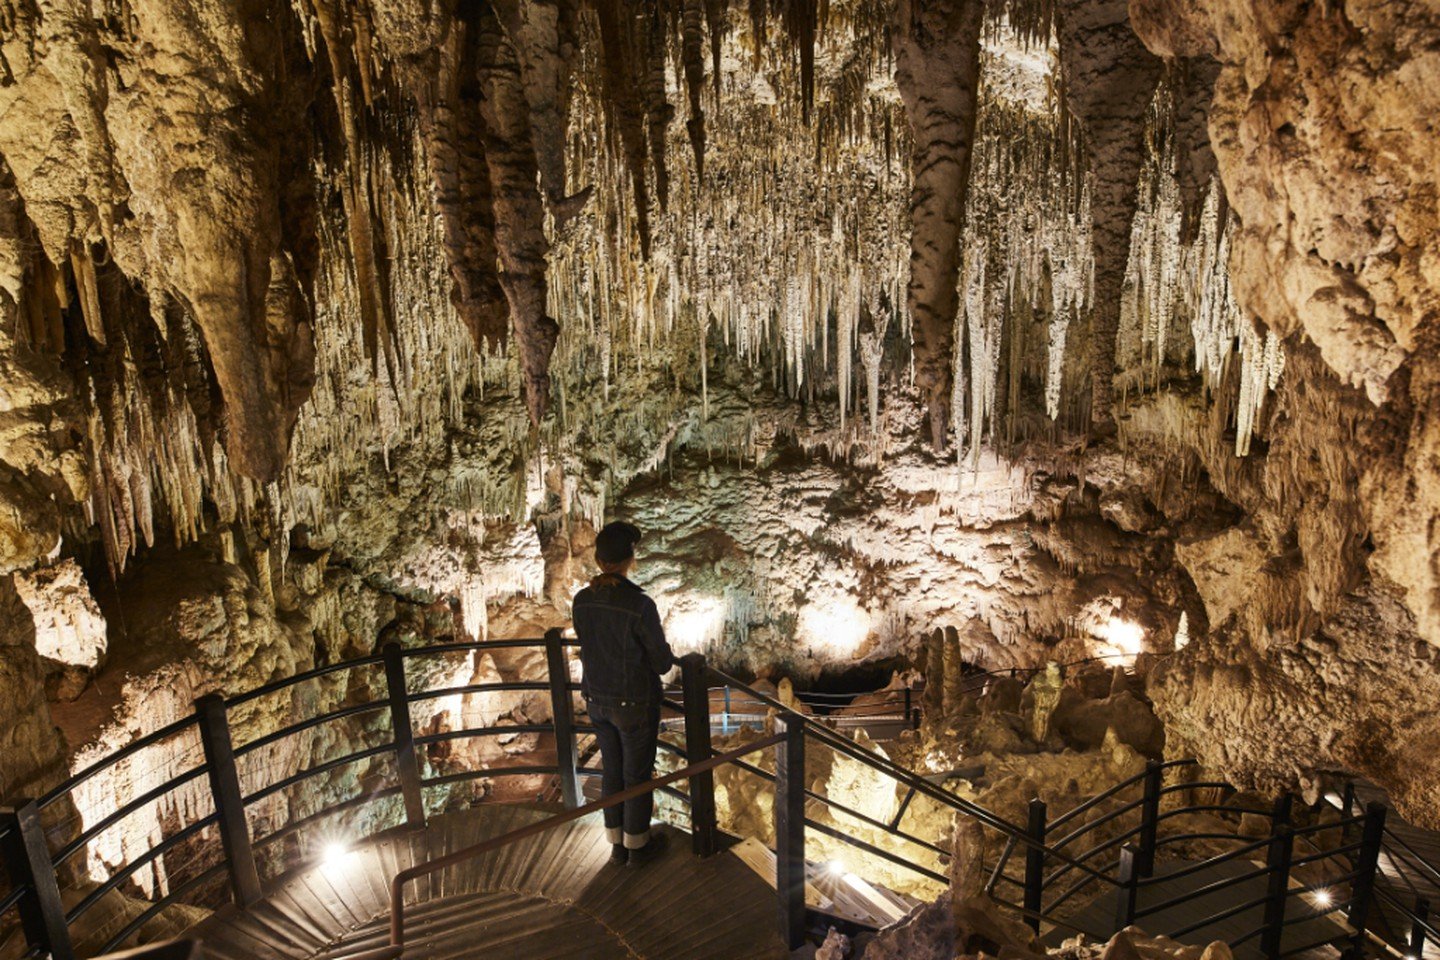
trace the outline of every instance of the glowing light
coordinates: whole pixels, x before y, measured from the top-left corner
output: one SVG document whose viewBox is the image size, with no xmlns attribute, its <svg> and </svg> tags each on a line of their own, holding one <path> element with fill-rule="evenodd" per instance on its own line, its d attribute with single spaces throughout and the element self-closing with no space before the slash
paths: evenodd
<svg viewBox="0 0 1440 960">
<path fill-rule="evenodd" d="M 1324 909 L 1328 908 L 1332 905 L 1333 899 L 1331 892 L 1323 889 L 1314 891 L 1311 896 L 1312 904 L 1319 909 Z"/>
<path fill-rule="evenodd" d="M 676 597 L 672 599 L 665 625 L 666 637 L 676 649 L 689 650 L 701 650 L 719 643 L 724 639 L 726 619 L 726 604 L 721 598 L 690 594 Z"/>
<path fill-rule="evenodd" d="M 332 841 L 325 844 L 322 854 L 322 863 L 328 867 L 334 867 L 342 864 L 348 856 L 350 852 L 348 848 L 344 843 L 337 841 Z"/>
<path fill-rule="evenodd" d="M 871 618 L 851 597 L 843 596 L 827 603 L 811 603 L 800 610 L 795 633 L 800 643 L 828 656 L 853 657 L 870 634 Z"/>
<path fill-rule="evenodd" d="M 1143 627 L 1137 624 L 1116 618 L 1112 618 L 1097 629 L 1097 635 L 1103 640 L 1115 647 L 1119 653 L 1134 656 L 1142 652 L 1145 633 Z"/>
<path fill-rule="evenodd" d="M 839 860 L 835 860 L 827 863 L 826 868 L 829 873 L 835 876 L 843 876 L 847 873 L 847 869 L 845 863 Z"/>
</svg>

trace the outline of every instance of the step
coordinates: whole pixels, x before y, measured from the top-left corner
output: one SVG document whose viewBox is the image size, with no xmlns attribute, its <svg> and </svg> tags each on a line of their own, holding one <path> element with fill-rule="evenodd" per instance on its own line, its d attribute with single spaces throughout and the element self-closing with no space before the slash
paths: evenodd
<svg viewBox="0 0 1440 960">
<path fill-rule="evenodd" d="M 664 856 L 638 869 L 610 863 L 608 842 L 597 815 L 524 839 L 439 872 L 406 888 L 406 960 L 576 957 L 711 960 L 778 960 L 789 955 L 779 940 L 773 889 L 731 852 L 699 860 L 690 853 L 690 836 L 665 826 L 671 846 Z M 548 810 L 495 804 L 434 818 L 424 832 L 395 833 L 357 848 L 337 861 L 301 869 L 267 886 L 265 900 L 246 912 L 227 906 L 190 932 L 203 940 L 207 957 L 222 960 L 343 960 L 386 945 L 389 925 L 388 884 L 395 872 L 547 817 Z"/>
</svg>

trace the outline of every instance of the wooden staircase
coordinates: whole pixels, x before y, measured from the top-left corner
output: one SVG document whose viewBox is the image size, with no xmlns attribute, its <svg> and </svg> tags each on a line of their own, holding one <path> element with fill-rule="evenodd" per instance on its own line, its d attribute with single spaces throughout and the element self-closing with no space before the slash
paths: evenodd
<svg viewBox="0 0 1440 960">
<path fill-rule="evenodd" d="M 610 846 L 597 816 L 517 842 L 416 883 L 407 899 L 407 960 L 540 960 L 564 958 L 686 960 L 764 960 L 789 956 L 777 933 L 774 890 L 728 851 L 702 860 L 690 854 L 690 836 L 666 827 L 671 846 L 664 856 L 638 870 L 609 863 Z M 326 863 L 295 872 L 267 886 L 265 900 L 243 912 L 227 906 L 190 932 L 203 941 L 207 959 L 227 960 L 344 960 L 386 944 L 389 923 L 388 880 L 400 870 L 542 819 L 555 811 L 534 807 L 489 805 L 433 818 L 425 830 L 390 834 Z"/>
</svg>

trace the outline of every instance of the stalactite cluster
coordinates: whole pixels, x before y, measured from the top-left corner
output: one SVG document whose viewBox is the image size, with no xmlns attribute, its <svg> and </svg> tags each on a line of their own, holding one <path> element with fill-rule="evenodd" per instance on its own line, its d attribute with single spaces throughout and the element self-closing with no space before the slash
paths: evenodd
<svg viewBox="0 0 1440 960">
<path fill-rule="evenodd" d="M 600 413 L 613 382 L 636 367 L 670 370 L 669 376 L 699 389 L 706 407 L 709 367 L 725 356 L 762 371 L 789 396 L 812 398 L 837 383 L 842 416 L 848 420 L 860 382 L 852 374 L 864 326 L 875 324 L 874 309 L 905 317 L 899 291 L 904 272 L 906 166 L 900 145 L 904 120 L 870 32 L 880 30 L 880 20 L 835 11 L 818 53 L 816 102 L 807 128 L 805 105 L 782 91 L 806 85 L 805 66 L 764 45 L 753 22 L 735 25 L 719 39 L 712 61 L 727 65 L 711 85 L 690 85 L 688 52 L 683 55 L 690 121 L 666 127 L 660 151 L 651 128 L 651 170 L 635 167 L 647 154 L 629 142 L 642 128 L 616 104 L 604 108 L 613 70 L 607 53 L 582 59 L 571 126 L 571 175 L 596 185 L 590 207 L 559 241 L 552 273 L 552 312 L 567 317 L 559 358 L 576 388 L 595 378 L 600 390 L 564 398 L 566 422 Z M 694 118 L 703 116 L 710 149 L 704 161 L 696 150 Z M 604 50 L 608 30 L 603 10 L 593 25 L 601 42 L 581 48 Z M 686 20 L 682 45 L 692 42 L 691 19 Z M 663 417 L 663 399 L 652 412 Z M 660 157 L 671 158 L 662 175 Z"/>
<path fill-rule="evenodd" d="M 1001 375 L 1008 375 L 1012 395 L 1025 371 L 1025 358 L 1001 356 L 1006 324 L 1016 325 L 1022 313 L 1037 313 L 1046 318 L 1046 341 L 1029 352 L 1042 355 L 1044 410 L 1052 422 L 1059 414 L 1068 327 L 1092 307 L 1094 292 L 1094 260 L 1089 179 L 1075 126 L 1059 104 L 1031 104 L 987 96 L 978 127 L 962 240 L 963 264 L 958 291 L 960 307 L 955 320 L 954 426 L 956 447 L 977 463 L 983 441 L 997 439 L 997 389 Z"/>
<path fill-rule="evenodd" d="M 1226 375 L 1231 364 L 1238 361 L 1238 398 L 1234 400 L 1236 456 L 1246 456 L 1266 397 L 1278 384 L 1285 361 L 1274 330 L 1259 331 L 1237 302 L 1230 281 L 1231 239 L 1239 224 L 1225 205 L 1222 184 L 1213 179 L 1206 193 L 1189 240 L 1185 240 L 1185 210 L 1177 154 L 1175 89 L 1168 81 L 1158 87 L 1147 118 L 1146 135 L 1150 146 L 1140 180 L 1138 209 L 1133 225 L 1120 307 L 1122 339 L 1118 352 L 1138 357 L 1151 384 L 1159 384 L 1168 367 L 1180 366 L 1193 351 L 1193 366 L 1209 390 L 1234 389 Z"/>
</svg>

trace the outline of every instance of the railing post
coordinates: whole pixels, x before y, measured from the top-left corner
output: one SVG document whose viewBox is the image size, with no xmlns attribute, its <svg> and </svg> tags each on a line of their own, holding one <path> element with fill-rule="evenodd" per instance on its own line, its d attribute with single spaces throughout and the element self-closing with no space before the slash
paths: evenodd
<svg viewBox="0 0 1440 960">
<path fill-rule="evenodd" d="M 1348 922 L 1355 932 L 1352 942 L 1352 954 L 1357 957 L 1364 956 L 1367 926 L 1371 909 L 1379 854 L 1383 845 L 1386 808 L 1382 803 L 1373 801 L 1366 805 L 1356 871 L 1356 877 L 1352 884 L 1352 896 L 1347 917 Z"/>
<path fill-rule="evenodd" d="M 1136 866 L 1138 876 L 1148 878 L 1154 875 L 1156 851 L 1158 840 L 1158 824 L 1164 767 L 1160 762 L 1152 760 L 1147 762 L 1143 786 L 1139 840 L 1139 854 Z"/>
<path fill-rule="evenodd" d="M 708 759 L 712 755 L 710 706 L 706 662 L 703 654 L 696 652 L 681 657 L 685 729 L 685 745 L 687 762 L 692 764 Z M 706 857 L 716 853 L 718 827 L 715 801 L 713 772 L 707 771 L 690 777 L 689 788 L 693 850 L 696 856 Z"/>
<path fill-rule="evenodd" d="M 556 627 L 546 631 L 545 643 L 556 749 L 557 769 L 562 801 L 567 810 L 581 806 L 582 798 L 577 767 L 577 752 L 572 692 L 570 688 L 570 675 L 565 656 L 562 631 Z"/>
<path fill-rule="evenodd" d="M 1047 807 L 1045 801 L 1034 797 L 1029 803 L 1028 814 L 1027 835 L 1033 842 L 1026 846 L 1024 889 L 1025 922 L 1038 934 L 1040 928 L 1040 917 L 1043 907 L 1043 892 L 1045 861 L 1044 845 L 1047 833 Z"/>
<path fill-rule="evenodd" d="M 1125 844 L 1120 851 L 1117 873 L 1118 882 L 1115 927 L 1116 934 L 1133 924 L 1137 907 L 1138 885 L 1137 867 L 1138 849 L 1132 844 Z"/>
<path fill-rule="evenodd" d="M 209 783 L 215 806 L 220 834 L 235 903 L 242 908 L 250 907 L 261 899 L 261 887 L 237 771 L 226 706 L 223 696 L 211 693 L 196 700 L 200 736 L 206 759 Z"/>
<path fill-rule="evenodd" d="M 392 726 L 396 766 L 406 813 L 407 825 L 416 828 L 424 828 L 426 821 L 421 778 L 409 706 L 409 694 L 402 646 L 391 641 L 382 648 Z"/>
<path fill-rule="evenodd" d="M 1294 834 L 1291 826 L 1292 796 L 1286 793 L 1275 801 L 1272 816 L 1271 836 L 1267 850 L 1267 891 L 1259 946 L 1262 954 L 1273 960 L 1281 955 L 1282 942 L 1293 857 Z"/>
<path fill-rule="evenodd" d="M 1409 956 L 1417 960 L 1421 960 L 1426 943 L 1426 934 L 1425 930 L 1429 917 L 1429 900 L 1423 898 L 1417 898 L 1413 911 L 1412 928 L 1409 943 Z"/>
<path fill-rule="evenodd" d="M 915 788 L 912 783 L 909 787 L 905 796 L 897 809 L 895 814 L 891 820 L 889 826 L 891 831 L 897 830 L 915 794 Z"/>
<path fill-rule="evenodd" d="M 18 908 L 26 941 L 33 950 L 54 960 L 76 960 L 65 917 L 65 909 L 59 893 L 58 882 L 41 823 L 38 807 L 32 800 L 18 800 L 15 806 L 0 808 L 0 828 L 10 828 L 1 852 L 12 887 L 27 887 L 30 892 L 19 901 Z"/>
<path fill-rule="evenodd" d="M 1354 814 L 1356 799 L 1355 787 L 1353 781 L 1346 783 L 1341 797 L 1340 814 L 1342 822 L 1351 818 Z M 1341 845 L 1347 844 L 1353 829 L 1349 824 L 1341 827 Z"/>
<path fill-rule="evenodd" d="M 776 842 L 777 888 L 781 937 L 792 951 L 803 945 L 805 926 L 805 876 L 804 807 L 805 795 L 804 720 L 781 715 L 776 720 L 777 733 L 785 733 L 785 740 L 776 745 L 776 767 L 774 809 Z"/>
</svg>

